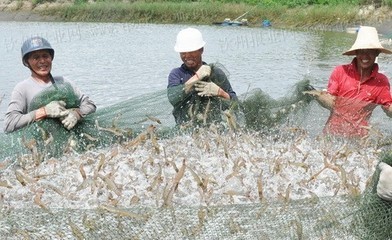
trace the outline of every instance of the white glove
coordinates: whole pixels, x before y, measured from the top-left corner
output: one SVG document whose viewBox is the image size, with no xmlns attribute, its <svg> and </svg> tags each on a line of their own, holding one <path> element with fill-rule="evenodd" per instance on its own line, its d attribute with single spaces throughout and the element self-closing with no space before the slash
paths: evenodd
<svg viewBox="0 0 392 240">
<path fill-rule="evenodd" d="M 381 198 L 388 201 L 392 201 L 392 167 L 384 162 L 380 162 L 377 167 L 381 170 L 379 180 L 377 186 L 377 195 Z"/>
<path fill-rule="evenodd" d="M 208 65 L 202 65 L 198 70 L 196 73 L 196 74 L 199 78 L 199 80 L 201 80 L 206 77 L 210 76 L 211 72 L 211 67 Z"/>
<path fill-rule="evenodd" d="M 191 78 L 191 79 L 186 82 L 185 81 L 184 87 L 185 93 L 189 93 L 192 89 L 195 83 L 201 81 L 197 78 Z"/>
<path fill-rule="evenodd" d="M 221 88 L 219 86 L 212 82 L 208 82 L 200 81 L 195 84 L 195 89 L 198 93 L 199 96 L 218 96 Z"/>
<path fill-rule="evenodd" d="M 44 107 L 45 113 L 45 117 L 52 118 L 58 118 L 66 116 L 68 113 L 68 112 L 65 107 L 66 105 L 67 104 L 63 101 L 52 101 Z"/>
<path fill-rule="evenodd" d="M 69 130 L 73 128 L 81 118 L 80 114 L 74 109 L 69 109 L 69 112 L 67 116 L 61 119 L 61 122 L 65 128 Z"/>
<path fill-rule="evenodd" d="M 210 76 L 211 72 L 211 67 L 208 65 L 202 65 L 195 74 L 196 78 L 192 78 L 186 82 L 185 83 L 185 88 L 184 86 L 185 93 L 189 93 L 192 89 L 192 88 L 196 83 L 201 81 L 204 78 Z"/>
</svg>

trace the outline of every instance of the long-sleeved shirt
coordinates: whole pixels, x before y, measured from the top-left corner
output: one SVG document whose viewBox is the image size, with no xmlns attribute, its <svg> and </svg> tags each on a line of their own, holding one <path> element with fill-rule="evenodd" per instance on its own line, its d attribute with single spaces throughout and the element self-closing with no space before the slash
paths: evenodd
<svg viewBox="0 0 392 240">
<path fill-rule="evenodd" d="M 325 132 L 330 134 L 344 136 L 363 136 L 367 135 L 368 131 L 366 127 L 373 110 L 378 105 L 388 108 L 392 103 L 392 99 L 390 91 L 390 84 L 386 76 L 378 72 L 378 64 L 374 65 L 373 70 L 369 78 L 362 82 L 360 82 L 360 75 L 357 70 L 355 57 L 350 64 L 337 66 L 331 74 L 328 85 L 328 92 L 332 95 L 336 96 L 335 104 L 331 112 L 328 120 L 324 129 Z"/>
<path fill-rule="evenodd" d="M 40 83 L 36 81 L 31 77 L 30 77 L 16 85 L 11 94 L 11 98 L 5 117 L 4 131 L 7 133 L 12 132 L 25 126 L 31 123 L 35 120 L 35 113 L 37 108 L 33 107 L 34 103 L 34 98 L 48 90 L 53 85 L 51 82 L 47 83 Z M 76 106 L 66 106 L 66 108 L 74 107 L 78 107 L 80 113 L 83 117 L 96 111 L 96 105 L 85 95 L 71 82 L 61 77 L 54 77 L 55 85 L 69 84 L 72 88 L 77 100 Z M 51 99 L 54 100 L 63 100 L 61 99 Z"/>
<path fill-rule="evenodd" d="M 207 112 L 209 121 L 219 121 L 221 112 L 219 110 L 227 110 L 230 106 L 231 100 L 237 101 L 237 95 L 233 90 L 230 83 L 225 74 L 221 69 L 215 66 L 211 66 L 211 76 L 205 81 L 211 81 L 218 85 L 223 90 L 230 95 L 230 100 L 223 99 L 218 97 L 204 97 L 198 96 L 195 90 L 190 91 L 189 93 L 185 93 L 184 88 L 184 84 L 196 73 L 183 64 L 178 68 L 174 68 L 170 73 L 168 77 L 168 96 L 169 102 L 174 106 L 173 115 L 177 124 L 181 124 L 189 121 L 195 119 L 196 115 L 205 114 L 206 107 L 211 110 Z M 204 61 L 203 64 L 207 64 Z"/>
</svg>

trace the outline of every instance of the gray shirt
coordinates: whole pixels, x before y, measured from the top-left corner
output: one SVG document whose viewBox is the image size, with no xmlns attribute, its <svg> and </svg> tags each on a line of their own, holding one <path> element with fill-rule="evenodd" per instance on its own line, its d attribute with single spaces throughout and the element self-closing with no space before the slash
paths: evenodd
<svg viewBox="0 0 392 240">
<path fill-rule="evenodd" d="M 28 112 L 28 109 L 30 109 L 30 105 L 34 97 L 42 91 L 51 86 L 52 86 L 52 82 L 46 83 L 40 83 L 36 81 L 31 77 L 29 77 L 16 85 L 12 92 L 11 98 L 5 117 L 4 131 L 7 133 L 14 131 L 23 127 L 31 123 L 35 120 L 35 114 L 36 110 Z M 90 100 L 88 96 L 84 95 L 73 83 L 67 80 L 62 77 L 55 77 L 55 82 L 62 81 L 70 83 L 73 88 L 75 93 L 78 97 L 80 101 L 80 107 L 79 105 L 80 112 L 83 117 L 91 113 L 95 112 L 96 108 L 95 104 Z"/>
</svg>

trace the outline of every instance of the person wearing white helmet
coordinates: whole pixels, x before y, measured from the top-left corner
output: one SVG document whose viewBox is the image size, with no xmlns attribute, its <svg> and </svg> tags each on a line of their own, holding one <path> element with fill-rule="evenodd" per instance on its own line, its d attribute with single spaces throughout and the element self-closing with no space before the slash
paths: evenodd
<svg viewBox="0 0 392 240">
<path fill-rule="evenodd" d="M 52 77 L 51 72 L 54 55 L 54 50 L 46 39 L 36 36 L 28 39 L 24 42 L 21 48 L 23 66 L 24 65 L 29 68 L 31 72 L 31 76 L 16 85 L 12 92 L 11 98 L 5 117 L 4 132 L 9 133 L 15 131 L 24 127 L 33 122 L 46 118 L 58 119 L 66 129 L 70 130 L 85 116 L 96 111 L 96 105 L 75 86 L 70 82 L 61 77 Z M 63 89 L 68 86 L 72 93 L 73 102 L 62 94 L 59 89 Z M 46 99 L 45 103 L 42 99 Z"/>
<path fill-rule="evenodd" d="M 331 136 L 358 138 L 366 137 L 369 131 L 368 122 L 372 112 L 379 104 L 389 117 L 392 117 L 392 99 L 390 91 L 390 84 L 388 78 L 383 74 L 379 72 L 379 67 L 375 60 L 380 53 L 391 54 L 392 52 L 381 45 L 376 28 L 362 25 L 359 29 L 356 40 L 351 48 L 342 55 L 355 56 L 350 64 L 342 65 L 335 67 L 329 79 L 327 91 L 319 91 L 315 90 L 304 92 L 315 96 L 320 105 L 330 110 L 330 115 L 324 128 L 324 133 Z"/>
<path fill-rule="evenodd" d="M 174 50 L 178 52 L 183 63 L 180 67 L 172 69 L 168 77 L 168 99 L 174 108 L 173 113 L 177 126 L 196 119 L 199 112 L 208 115 L 208 119 L 212 121 L 219 121 L 221 111 L 229 108 L 231 104 L 231 100 L 237 100 L 236 94 L 233 90 L 224 72 L 219 68 L 213 65 L 211 66 L 202 60 L 202 55 L 204 51 L 205 42 L 200 31 L 194 28 L 187 28 L 180 31 L 177 36 Z M 206 116 L 203 117 L 204 121 Z"/>
</svg>

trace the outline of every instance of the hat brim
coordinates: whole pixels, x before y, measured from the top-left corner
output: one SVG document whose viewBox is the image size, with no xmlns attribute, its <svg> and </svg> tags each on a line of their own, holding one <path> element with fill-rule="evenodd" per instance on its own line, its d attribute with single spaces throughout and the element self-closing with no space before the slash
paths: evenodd
<svg viewBox="0 0 392 240">
<path fill-rule="evenodd" d="M 392 51 L 384 48 L 367 48 L 370 49 L 378 50 L 381 52 L 379 53 L 392 54 Z M 356 55 L 356 51 L 360 49 L 351 49 L 347 51 L 342 54 L 345 55 L 351 56 Z M 361 49 L 363 49 L 362 47 Z"/>
<path fill-rule="evenodd" d="M 206 43 L 206 42 L 203 41 L 200 45 L 190 46 L 183 47 L 179 46 L 176 45 L 174 48 L 175 52 L 181 53 L 182 52 L 191 52 L 196 51 L 204 47 Z"/>
</svg>

